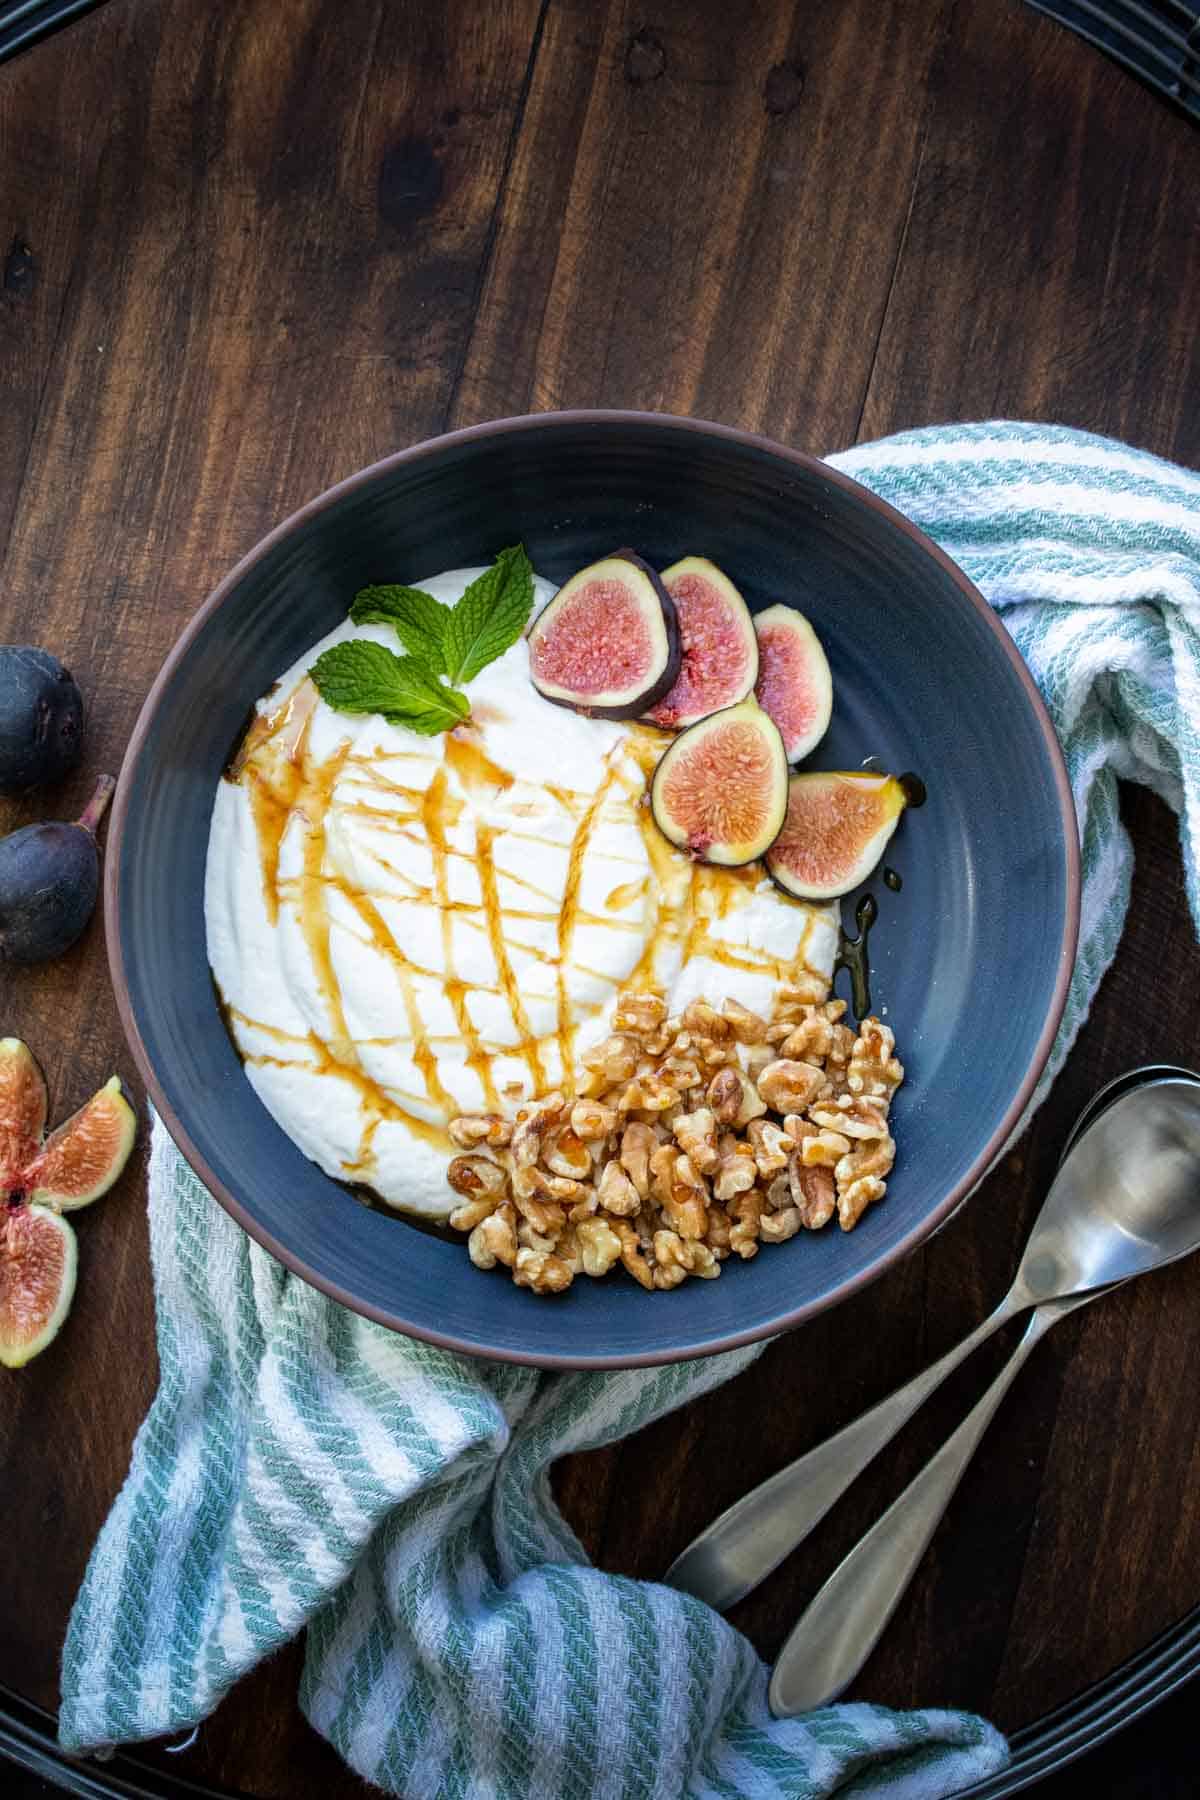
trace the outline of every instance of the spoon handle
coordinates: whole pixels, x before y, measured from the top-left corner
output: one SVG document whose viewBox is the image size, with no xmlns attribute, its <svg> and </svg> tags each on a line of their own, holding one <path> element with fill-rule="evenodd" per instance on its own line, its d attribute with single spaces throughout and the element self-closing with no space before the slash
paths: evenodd
<svg viewBox="0 0 1200 1800">
<path fill-rule="evenodd" d="M 861 1669 L 894 1612 L 973 1453 L 1008 1387 L 1040 1338 L 1064 1313 L 1096 1296 L 1090 1295 L 1049 1303 L 1035 1310 L 1023 1335 L 1005 1366 L 960 1426 L 828 1578 L 797 1623 L 780 1652 L 770 1681 L 769 1704 L 775 1716 L 788 1717 L 823 1705 L 841 1693 Z"/>
<path fill-rule="evenodd" d="M 724 1512 L 679 1554 L 662 1580 L 697 1597 L 724 1611 L 759 1585 L 812 1530 L 859 1475 L 949 1374 L 1022 1306 L 1010 1293 L 988 1319 L 941 1359 L 843 1429 L 769 1478 Z"/>
</svg>

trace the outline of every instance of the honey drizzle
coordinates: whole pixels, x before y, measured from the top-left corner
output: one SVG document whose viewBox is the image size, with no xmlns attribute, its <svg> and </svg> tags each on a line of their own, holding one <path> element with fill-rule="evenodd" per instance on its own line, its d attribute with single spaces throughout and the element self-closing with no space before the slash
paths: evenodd
<svg viewBox="0 0 1200 1800">
<path fill-rule="evenodd" d="M 345 1165 L 348 1170 L 366 1166 L 376 1130 L 385 1119 L 404 1123 L 409 1130 L 440 1148 L 447 1147 L 449 1140 L 444 1129 L 412 1114 L 385 1093 L 358 1069 L 334 1059 L 327 1044 L 316 1033 L 294 1034 L 255 1019 L 227 1001 L 214 979 L 219 1009 L 236 1042 L 234 1021 L 283 1045 L 293 1045 L 312 1052 L 313 1060 L 247 1051 L 238 1043 L 238 1049 L 245 1064 L 251 1067 L 300 1068 L 323 1077 L 330 1077 L 352 1084 L 370 1109 L 368 1121 L 360 1140 L 358 1155 L 353 1165 Z"/>
<path fill-rule="evenodd" d="M 332 962 L 327 887 L 324 866 L 326 842 L 325 819 L 334 786 L 350 747 L 347 743 L 320 766 L 305 792 L 307 828 L 303 848 L 302 874 L 299 884 L 298 920 L 321 997 L 335 1033 L 327 1046 L 336 1061 L 357 1066 L 358 1058 L 345 1018 L 340 986 Z"/>
<path fill-rule="evenodd" d="M 429 1042 L 413 985 L 412 975 L 421 973 L 402 951 L 377 908 L 367 896 L 350 892 L 342 883 L 338 884 L 371 933 L 371 942 L 393 965 L 397 972 L 409 1033 L 412 1059 L 424 1082 L 426 1098 L 440 1109 L 448 1119 L 459 1109 L 442 1082 L 438 1073 L 437 1058 Z"/>
<path fill-rule="evenodd" d="M 537 1040 L 532 1032 L 509 956 L 504 933 L 504 918 L 499 899 L 497 878 L 493 852 L 494 829 L 480 821 L 476 827 L 477 866 L 488 938 L 501 983 L 518 1036 L 518 1049 L 529 1070 L 535 1094 L 547 1092 L 548 1083 Z"/>
<path fill-rule="evenodd" d="M 310 1042 L 317 1060 L 298 1063 L 293 1059 L 240 1051 L 243 1062 L 252 1067 L 261 1066 L 303 1070 L 324 1077 L 332 1077 L 350 1085 L 355 1089 L 368 1115 L 363 1137 L 369 1132 L 372 1138 L 379 1125 L 384 1121 L 401 1123 L 416 1136 L 440 1148 L 449 1148 L 450 1141 L 444 1126 L 423 1119 L 398 1103 L 358 1068 L 335 1058 L 330 1049 L 315 1033 Z M 363 1159 L 363 1145 L 361 1139 L 355 1164 Z M 259 1021 L 251 1021 L 255 1028 L 261 1029 Z"/>
<path fill-rule="evenodd" d="M 622 884 L 610 891 L 605 900 L 606 910 L 611 912 L 624 910 L 646 894 L 649 884 L 649 877 L 642 877 L 641 879 Z M 606 921 L 606 924 L 619 925 L 620 921 Z"/>
<path fill-rule="evenodd" d="M 303 790 L 311 707 L 301 713 L 296 701 L 299 690 L 275 713 L 259 716 L 251 726 L 230 778 L 237 780 L 244 774 L 259 845 L 263 897 L 270 924 L 278 923 L 278 871 L 283 838 Z M 270 744 L 278 744 L 279 752 L 265 764 L 261 754 Z"/>
<path fill-rule="evenodd" d="M 483 1088 L 485 1105 L 491 1110 L 498 1110 L 500 1103 L 491 1068 L 491 1059 L 484 1048 L 466 1002 L 468 986 L 456 975 L 453 936 L 453 916 L 449 906 L 446 825 L 447 770 L 444 765 L 437 769 L 423 797 L 422 820 L 433 859 L 433 900 L 439 910 L 445 974 L 444 990 L 466 1049 L 465 1064 L 477 1074 Z"/>
<path fill-rule="evenodd" d="M 655 985 L 662 946 L 677 943 L 683 960 L 699 955 L 728 968 L 788 981 L 805 962 L 813 925 L 811 913 L 795 956 L 781 960 L 712 936 L 711 923 L 726 918 L 761 878 L 761 871 L 692 865 L 686 885 L 681 882 L 681 859 L 653 823 L 647 799 L 647 783 L 666 740 L 659 731 L 638 724 L 607 759 L 603 781 L 593 795 L 544 784 L 573 825 L 562 899 L 526 878 L 497 867 L 494 851 L 497 829 L 476 817 L 474 852 L 450 845 L 447 834 L 462 818 L 465 802 L 448 787 L 451 770 L 469 798 L 500 798 L 516 780 L 486 755 L 469 725 L 447 735 L 441 764 L 425 789 L 410 787 L 386 773 L 386 765 L 401 758 L 429 762 L 428 752 L 393 752 L 377 759 L 355 753 L 348 740 L 319 765 L 310 757 L 309 728 L 316 693 L 304 682 L 282 706 L 254 721 L 229 776 L 245 784 L 257 835 L 267 916 L 276 923 L 281 896 L 292 901 L 333 1033 L 328 1042 L 313 1032 L 299 1039 L 229 1007 L 226 1016 L 284 1046 L 293 1044 L 315 1060 L 246 1053 L 250 1066 L 305 1067 L 353 1084 L 362 1099 L 365 1120 L 357 1155 L 344 1169 L 352 1178 L 370 1179 L 379 1125 L 393 1120 L 442 1149 L 450 1148 L 447 1132 L 400 1103 L 433 1105 L 447 1122 L 461 1107 L 439 1078 L 436 1045 L 462 1043 L 490 1110 L 500 1108 L 492 1062 L 516 1054 L 526 1063 L 535 1094 L 549 1087 L 541 1046 L 531 1027 L 504 929 L 507 921 L 557 922 L 555 952 L 519 945 L 523 954 L 555 969 L 556 1034 L 561 1062 L 560 1085 L 574 1090 L 574 1046 L 580 1025 L 608 1002 L 574 1005 L 567 989 L 567 966 L 619 990 Z M 424 885 L 373 851 L 382 869 L 440 912 L 443 970 L 422 969 L 401 950 L 369 890 L 355 889 L 326 869 L 326 816 L 342 773 L 365 797 L 339 800 L 338 811 L 369 820 L 371 828 L 429 848 L 433 881 Z M 397 972 L 410 1037 L 363 1039 L 362 1046 L 406 1043 L 425 1090 L 423 1097 L 384 1089 L 365 1073 L 347 1025 L 330 949 L 329 896 L 339 892 L 367 931 L 367 939 Z M 616 803 L 638 826 L 650 874 L 637 859 L 606 851 L 606 860 L 641 870 L 638 877 L 611 890 L 601 916 L 581 908 L 579 898 L 586 855 L 604 807 Z M 621 979 L 570 961 L 579 923 L 640 933 L 644 921 L 611 917 L 647 893 L 653 882 L 659 898 L 654 923 L 634 970 Z M 453 917 L 458 912 L 486 931 L 500 986 L 467 983 L 455 973 Z M 468 993 L 503 995 L 517 1035 L 517 1046 L 485 1043 L 468 1010 Z M 456 1035 L 427 1033 L 413 982 L 419 975 L 441 983 L 455 1018 Z M 453 855 L 475 863 L 481 902 L 450 900 L 449 860 Z M 280 852 L 290 821 L 297 815 L 306 826 L 300 876 L 279 877 Z M 500 875 L 558 911 L 502 906 Z M 546 846 L 545 836 L 517 830 L 505 819 L 504 837 Z M 370 805 L 372 792 L 402 802 L 404 811 Z"/>
<path fill-rule="evenodd" d="M 582 881 L 583 863 L 594 829 L 616 779 L 611 759 L 599 788 L 584 811 L 572 839 L 557 933 L 558 956 L 556 972 L 557 1032 L 561 1066 L 561 1081 L 566 1092 L 574 1090 L 574 1044 L 578 1023 L 573 1016 L 566 984 L 566 967 L 577 922 L 579 889 Z"/>
<path fill-rule="evenodd" d="M 464 790 L 472 799 L 488 793 L 496 795 L 506 792 L 514 785 L 515 777 L 488 757 L 471 733 L 465 727 L 458 727 L 445 737 L 445 762 L 455 773 Z"/>
</svg>

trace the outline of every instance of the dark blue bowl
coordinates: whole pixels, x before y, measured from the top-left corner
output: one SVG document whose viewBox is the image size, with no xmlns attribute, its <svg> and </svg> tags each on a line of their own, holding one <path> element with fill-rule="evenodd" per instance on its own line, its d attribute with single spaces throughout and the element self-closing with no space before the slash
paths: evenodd
<svg viewBox="0 0 1200 1800">
<path fill-rule="evenodd" d="M 110 828 L 106 892 L 108 945 L 122 1020 L 154 1101 L 185 1156 L 216 1198 L 267 1250 L 339 1301 L 390 1326 L 457 1349 L 556 1366 L 623 1366 L 712 1352 L 791 1327 L 871 1280 L 943 1222 L 996 1157 L 1034 1088 L 1062 1013 L 1076 940 L 1079 893 L 1077 830 L 1065 768 L 1045 710 L 1008 636 L 965 576 L 909 522 L 854 483 L 806 456 L 728 428 L 665 416 L 578 412 L 497 422 L 422 444 L 362 472 L 306 506 L 263 541 L 206 601 L 170 656 L 143 709 L 125 761 Z M 361 1204 L 304 1158 L 262 1106 L 245 1077 L 217 1009 L 205 953 L 203 868 L 214 788 L 256 695 L 343 616 L 355 589 L 374 579 L 414 580 L 443 568 L 481 563 L 517 539 L 550 578 L 562 578 L 617 543 L 632 543 L 657 567 L 699 550 L 729 570 L 754 608 L 787 598 L 807 612 L 827 647 L 837 692 L 832 725 L 814 764 L 855 768 L 870 754 L 888 768 L 917 770 L 929 788 L 926 807 L 905 817 L 887 857 L 904 878 L 899 894 L 872 883 L 881 911 L 872 939 L 874 1000 L 895 1029 L 909 1076 L 893 1110 L 899 1160 L 886 1197 L 852 1233 L 810 1233 L 706 1281 L 650 1297 L 628 1280 L 578 1281 L 563 1298 L 541 1299 L 470 1266 L 463 1248 Z"/>
</svg>

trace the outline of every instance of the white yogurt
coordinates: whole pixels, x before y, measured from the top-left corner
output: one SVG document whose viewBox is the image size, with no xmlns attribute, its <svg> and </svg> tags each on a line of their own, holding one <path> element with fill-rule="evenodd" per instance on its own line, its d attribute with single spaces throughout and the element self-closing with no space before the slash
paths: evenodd
<svg viewBox="0 0 1200 1800">
<path fill-rule="evenodd" d="M 262 701 L 238 778 L 218 784 L 208 848 L 205 903 L 209 957 L 250 1082 L 283 1129 L 331 1177 L 367 1183 L 389 1205 L 441 1219 L 454 1203 L 444 1175 L 453 1151 L 444 1128 L 456 1111 L 515 1108 L 523 1099 L 570 1081 L 577 1055 L 608 1033 L 617 994 L 632 982 L 664 992 L 673 1011 L 697 995 L 769 1012 L 776 986 L 800 967 L 830 979 L 836 945 L 837 913 L 788 900 L 756 873 L 699 867 L 671 848 L 653 826 L 643 799 L 656 748 L 643 728 L 588 719 L 544 701 L 529 682 L 527 646 L 522 640 L 469 684 L 472 724 L 449 736 L 423 738 L 378 718 L 339 715 L 318 699 L 304 675 L 321 650 L 355 635 L 398 648 L 389 628 L 345 624 L 309 650 Z M 465 569 L 419 583 L 450 604 L 479 571 Z M 538 580 L 538 610 L 554 590 Z"/>
</svg>

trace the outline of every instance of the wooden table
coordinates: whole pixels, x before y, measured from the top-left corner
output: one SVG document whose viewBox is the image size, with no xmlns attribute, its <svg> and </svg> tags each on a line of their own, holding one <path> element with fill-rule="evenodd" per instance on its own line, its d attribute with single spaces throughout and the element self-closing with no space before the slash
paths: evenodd
<svg viewBox="0 0 1200 1800">
<path fill-rule="evenodd" d="M 1018 0 L 850 0 L 737 7 L 726 0 L 458 0 L 451 5 L 361 0 L 115 0 L 0 72 L 0 637 L 47 644 L 75 671 L 89 700 L 87 760 L 63 791 L 6 809 L 0 823 L 77 813 L 98 769 L 115 770 L 151 677 L 183 624 L 221 574 L 276 520 L 330 483 L 398 446 L 490 416 L 579 404 L 674 410 L 739 423 L 818 453 L 920 422 L 1002 415 L 1069 422 L 1200 463 L 1200 133 L 1161 100 Z M 1099 1677 L 1200 1600 L 1199 1313 L 1192 1265 L 1136 1285 L 1066 1324 L 1020 1377 L 861 1686 L 873 1699 L 976 1706 L 1012 1729 Z M 652 1578 L 716 1511 L 948 1348 L 1002 1293 L 1072 1117 L 1101 1081 L 1145 1059 L 1198 1060 L 1194 1015 L 1200 961 L 1184 902 L 1174 819 L 1144 792 L 1126 795 L 1138 869 L 1127 937 L 1067 1068 L 1025 1140 L 945 1232 L 866 1293 L 772 1348 L 732 1386 L 612 1449 L 564 1462 L 556 1483 L 564 1510 L 602 1566 Z M 67 1611 L 156 1380 L 142 1160 L 80 1226 L 82 1279 L 72 1319 L 49 1354 L 0 1384 L 0 1682 L 50 1707 Z M 298 1648 L 241 1684 L 174 1769 L 254 1795 L 343 1796 L 361 1790 L 295 1710 Z M 115 1068 L 141 1097 L 114 1013 L 99 921 L 57 966 L 3 974 L 1 1027 L 36 1048 L 61 1117 Z M 812 1542 L 734 1616 L 769 1658 L 815 1584 L 935 1445 L 1007 1347 L 994 1344 L 860 1484 Z"/>
</svg>

